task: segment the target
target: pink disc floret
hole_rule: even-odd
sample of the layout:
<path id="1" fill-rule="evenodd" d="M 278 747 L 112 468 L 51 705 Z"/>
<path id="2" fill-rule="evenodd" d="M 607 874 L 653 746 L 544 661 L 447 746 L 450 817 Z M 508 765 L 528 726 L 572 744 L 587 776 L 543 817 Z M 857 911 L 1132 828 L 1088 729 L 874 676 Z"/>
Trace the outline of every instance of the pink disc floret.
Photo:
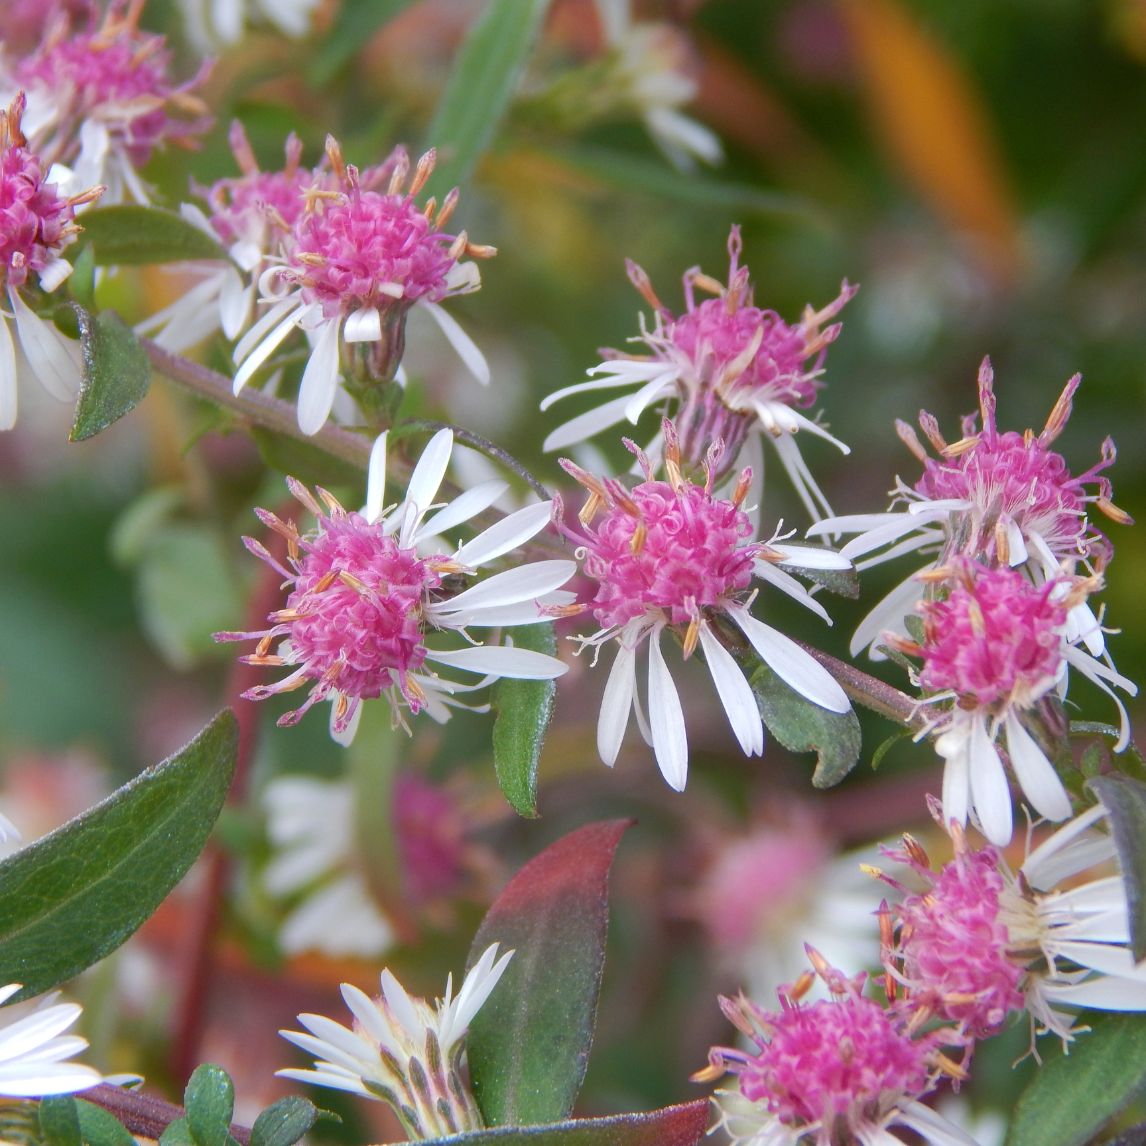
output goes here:
<path id="1" fill-rule="evenodd" d="M 988 708 L 1013 701 L 1023 705 L 1037 699 L 1056 680 L 1063 662 L 1063 631 L 1067 618 L 1067 606 L 1054 598 L 1059 584 L 1053 581 L 1036 588 L 1021 572 L 1003 567 L 988 568 L 968 561 L 959 567 L 959 575 L 948 597 L 921 605 L 924 616 L 923 668 L 920 673 L 920 685 L 932 692 L 953 691 L 964 707 Z"/>

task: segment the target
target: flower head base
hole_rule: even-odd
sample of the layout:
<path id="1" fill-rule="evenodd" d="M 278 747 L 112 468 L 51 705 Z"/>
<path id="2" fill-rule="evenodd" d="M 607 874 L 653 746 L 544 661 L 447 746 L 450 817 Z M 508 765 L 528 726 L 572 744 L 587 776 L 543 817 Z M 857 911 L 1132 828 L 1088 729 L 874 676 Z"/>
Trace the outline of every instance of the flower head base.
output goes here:
<path id="1" fill-rule="evenodd" d="M 664 421 L 666 481 L 654 480 L 651 461 L 629 441 L 647 480 L 629 489 L 617 479 L 601 479 L 564 459 L 560 464 L 590 492 L 581 514 L 582 530 L 565 530 L 577 544 L 584 571 L 599 587 L 589 607 L 601 628 L 580 643 L 596 648 L 616 637 L 620 646 L 606 689 L 598 728 L 598 750 L 607 765 L 615 762 L 633 706 L 669 785 L 681 791 L 687 778 L 687 754 L 682 707 L 659 645 L 666 628 L 681 637 L 685 659 L 700 647 L 738 741 L 747 755 L 763 752 L 763 724 L 743 670 L 725 646 L 714 621 L 723 616 L 744 636 L 759 656 L 806 698 L 833 711 L 847 711 L 848 699 L 830 675 L 797 644 L 749 614 L 752 577 L 770 581 L 826 619 L 826 614 L 795 579 L 774 565 L 846 568 L 833 552 L 783 544 L 778 537 L 766 543 L 752 540 L 754 530 L 742 506 L 751 482 L 750 470 L 742 474 L 731 499 L 716 498 L 713 486 L 721 451 L 715 447 L 706 459 L 706 482 L 700 487 L 684 479 L 674 426 Z M 636 652 L 647 637 L 649 644 L 648 723 L 644 718 L 636 688 Z"/>
<path id="2" fill-rule="evenodd" d="M 928 1015 L 956 1023 L 969 1039 L 997 1034 L 1011 1013 L 1026 1009 L 1039 1033 L 1052 1031 L 1067 1043 L 1075 1036 L 1070 1011 L 1082 1007 L 1119 1011 L 1146 1010 L 1146 966 L 1135 964 L 1129 949 L 1129 918 L 1123 877 L 1099 874 L 1085 881 L 1079 878 L 1094 868 L 1104 869 L 1116 855 L 1110 834 L 1095 830 L 1108 813 L 1100 804 L 1070 821 L 1029 853 L 1016 874 L 993 846 L 972 850 L 958 824 L 950 823 L 956 857 L 935 874 L 921 845 L 906 836 L 901 850 L 887 852 L 890 857 L 911 867 L 924 883 L 924 892 L 908 892 L 896 879 L 880 874 L 902 897 L 883 912 L 884 960 L 890 975 L 905 988 L 907 1003 Z"/>
<path id="3" fill-rule="evenodd" d="M 14 71 L 17 82 L 28 89 L 38 108 L 37 146 L 53 160 L 73 165 L 78 186 L 107 183 L 111 203 L 129 199 L 146 203 L 149 194 L 134 170 L 146 163 L 155 149 L 169 144 L 190 145 L 211 125 L 205 104 L 191 92 L 206 76 L 205 70 L 184 85 L 174 86 L 168 77 L 170 58 L 162 36 L 141 32 L 137 24 L 143 8 L 143 0 L 119 0 L 109 6 L 103 23 L 95 31 L 69 35 L 66 22 L 59 24 L 36 53 L 21 62 Z M 184 113 L 191 118 L 176 118 L 172 111 Z"/>
<path id="4" fill-rule="evenodd" d="M 729 239 L 730 269 L 726 285 L 694 268 L 684 274 L 685 313 L 675 317 L 655 294 L 646 272 L 630 261 L 628 275 L 654 312 L 654 326 L 639 335 L 651 353 L 639 357 L 609 350 L 605 361 L 589 373 L 606 377 L 557 391 L 542 402 L 543 410 L 559 398 L 584 391 L 640 384 L 637 394 L 615 400 L 564 425 L 549 436 L 544 448 L 556 450 L 627 418 L 634 425 L 643 411 L 657 401 L 668 400 L 686 468 L 700 469 L 713 442 L 724 442 L 723 461 L 714 474 L 718 484 L 732 471 L 750 432 L 772 438 L 805 506 L 815 518 L 828 511 L 826 504 L 791 438 L 801 428 L 832 441 L 846 453 L 848 449 L 798 410 L 814 404 L 826 349 L 842 329 L 839 324 L 827 325 L 856 291 L 845 283 L 836 301 L 817 313 L 808 308 L 799 324 L 789 325 L 773 312 L 756 308 L 747 267 L 739 266 L 741 243 L 739 228 L 734 226 Z M 698 303 L 697 289 L 716 296 Z"/>
<path id="5" fill-rule="evenodd" d="M 445 298 L 478 290 L 481 279 L 476 264 L 462 259 L 492 257 L 496 250 L 471 243 L 464 232 L 454 235 L 441 232 L 458 202 L 456 189 L 447 195 L 440 208 L 432 198 L 422 209 L 413 202 L 433 172 L 435 157 L 432 150 L 420 159 L 411 178 L 407 153 L 397 150 L 385 166 L 370 172 L 368 181 L 344 161 L 337 141 L 327 138 L 327 154 L 332 172 L 309 190 L 285 244 L 284 265 L 272 267 L 261 277 L 264 299 L 274 304 L 235 349 L 235 392 L 239 392 L 283 340 L 298 326 L 305 330 L 314 345 L 299 388 L 299 425 L 307 433 L 314 433 L 325 423 L 335 399 L 342 367 L 342 346 L 359 351 L 352 364 L 357 385 L 366 388 L 399 377 L 407 315 L 412 306 L 421 306 L 435 319 L 472 372 L 484 383 L 489 381 L 489 367 L 475 345 L 439 304 Z M 385 194 L 369 188 L 384 173 L 389 179 Z"/>
<path id="6" fill-rule="evenodd" d="M 863 995 L 864 974 L 848 979 L 809 949 L 817 974 L 805 973 L 795 985 L 780 991 L 780 1010 L 768 1012 L 745 998 L 720 1000 L 723 1012 L 755 1046 L 754 1052 L 715 1047 L 710 1054 L 710 1066 L 695 1077 L 707 1081 L 729 1071 L 735 1073 L 739 1095 L 753 1104 L 753 1116 L 727 1109 L 722 1120 L 738 1142 L 767 1143 L 782 1146 L 808 1140 L 827 1146 L 858 1141 L 885 1141 L 891 1137 L 886 1127 L 898 1123 L 920 1131 L 931 1130 L 917 1100 L 934 1088 L 942 1062 L 937 1055 L 937 1036 L 917 1036 L 907 1012 Z M 818 976 L 827 985 L 831 997 L 807 1004 L 801 1001 Z M 959 1137 L 929 1139 L 935 1141 L 963 1141 Z"/>
<path id="7" fill-rule="evenodd" d="M 381 973 L 381 995 L 375 1000 L 349 984 L 342 984 L 342 995 L 355 1020 L 352 1030 L 321 1016 L 303 1013 L 298 1019 L 309 1033 L 281 1031 L 283 1037 L 320 1058 L 312 1070 L 287 1069 L 277 1072 L 280 1076 L 343 1090 L 390 1103 L 413 1139 L 431 1138 L 484 1128 L 484 1123 L 463 1077 L 464 1037 L 473 1018 L 495 988 L 514 952 L 508 951 L 499 957 L 496 943 L 487 949 L 467 974 L 457 996 L 453 996 L 451 975 L 443 998 L 434 1005 L 408 995 L 388 969 Z"/>
<path id="8" fill-rule="evenodd" d="M 316 518 L 316 530 L 307 534 L 265 510 L 258 511 L 261 520 L 286 541 L 286 566 L 255 539 L 244 538 L 247 548 L 284 577 L 291 588 L 285 607 L 269 615 L 270 627 L 259 632 L 217 633 L 216 640 L 259 640 L 255 653 L 242 659 L 254 665 L 298 667 L 278 683 L 254 688 L 243 694 L 253 700 L 309 686 L 308 699 L 278 722 L 293 725 L 318 701 L 332 700 L 331 731 L 338 740 L 352 736 L 362 701 L 386 696 L 399 722 L 403 708 L 415 714 L 425 707 L 435 719 L 445 720 L 452 693 L 467 690 L 430 672 L 427 660 L 487 675 L 547 679 L 563 674 L 565 666 L 555 658 L 509 646 L 472 644 L 460 650 L 443 650 L 426 643 L 431 632 L 534 623 L 544 619 L 540 604 L 565 605 L 571 595 L 556 592 L 576 569 L 572 562 L 550 561 L 521 565 L 470 588 L 459 588 L 477 567 L 512 550 L 549 524 L 551 503 L 535 504 L 508 517 L 451 554 L 420 555 L 425 543 L 489 506 L 505 489 L 497 482 L 423 522 L 448 466 L 453 439 L 450 431 L 440 431 L 430 443 L 411 476 L 405 500 L 395 508 L 382 510 L 387 435 L 381 435 L 374 449 L 366 511 L 349 513 L 324 489 L 316 497 L 294 479 L 287 479 L 291 492 Z"/>

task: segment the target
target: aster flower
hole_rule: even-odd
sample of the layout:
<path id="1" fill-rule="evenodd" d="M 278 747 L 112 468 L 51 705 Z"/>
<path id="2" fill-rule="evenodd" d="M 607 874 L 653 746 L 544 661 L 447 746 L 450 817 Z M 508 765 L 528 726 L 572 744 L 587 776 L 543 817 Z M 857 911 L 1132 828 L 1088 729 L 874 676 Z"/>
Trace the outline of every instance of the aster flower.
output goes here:
<path id="1" fill-rule="evenodd" d="M 343 983 L 342 996 L 355 1021 L 351 1029 L 322 1016 L 307 1013 L 297 1016 L 307 1032 L 280 1031 L 284 1038 L 319 1058 L 312 1070 L 287 1069 L 276 1072 L 281 1076 L 308 1083 L 335 1088 L 391 1104 L 412 1139 L 424 1139 L 484 1128 L 484 1123 L 463 1077 L 464 1040 L 469 1024 L 494 990 L 514 952 L 498 953 L 498 944 L 489 946 L 467 974 L 455 998 L 450 975 L 444 996 L 432 1006 L 420 998 L 411 998 L 388 969 L 381 973 L 381 995 L 374 1000 L 352 985 Z"/>
<path id="2" fill-rule="evenodd" d="M 673 425 L 664 422 L 666 481 L 653 480 L 653 467 L 641 449 L 626 441 L 644 470 L 645 480 L 630 489 L 616 479 L 600 479 L 563 458 L 561 465 L 591 493 L 580 515 L 582 529 L 565 531 L 577 545 L 583 573 L 599 585 L 589 608 L 601 628 L 580 643 L 597 648 L 616 639 L 619 646 L 604 693 L 597 734 L 598 752 L 608 766 L 615 762 L 633 707 L 644 739 L 651 744 L 664 777 L 673 789 L 684 790 L 687 776 L 687 747 L 682 706 L 660 644 L 667 629 L 681 637 L 686 660 L 699 646 L 742 751 L 753 756 L 763 752 L 764 730 L 755 697 L 743 670 L 719 637 L 718 618 L 744 637 L 759 658 L 802 697 L 833 712 L 848 711 L 850 702 L 834 678 L 794 641 L 751 615 L 753 577 L 769 582 L 827 620 L 825 609 L 783 568 L 836 569 L 848 567 L 833 551 L 787 544 L 779 535 L 766 542 L 753 541 L 753 527 L 741 505 L 751 483 L 751 471 L 743 471 L 731 500 L 719 498 L 712 492 L 719 451 L 715 448 L 706 462 L 706 484 L 701 487 L 683 479 Z M 647 718 L 637 690 L 637 652 L 648 643 Z"/>
<path id="3" fill-rule="evenodd" d="M 137 172 L 157 149 L 170 145 L 190 146 L 211 125 L 205 104 L 192 92 L 206 77 L 206 67 L 188 82 L 176 86 L 169 77 L 170 56 L 162 36 L 140 31 L 138 24 L 145 0 L 119 0 L 110 4 L 101 25 L 93 31 L 70 35 L 66 20 L 55 25 L 38 51 L 15 64 L 11 82 L 27 91 L 30 105 L 28 133 L 40 153 L 52 162 L 67 163 L 74 171 L 71 187 L 81 188 L 103 183 L 107 188 L 106 202 L 149 202 L 149 193 Z"/>
<path id="4" fill-rule="evenodd" d="M 260 284 L 269 309 L 236 346 L 234 390 L 237 394 L 292 331 L 301 326 L 313 345 L 300 385 L 298 411 L 300 428 L 307 434 L 318 432 L 331 412 L 343 366 L 343 351 L 357 346 L 367 382 L 378 383 L 394 377 L 402 356 L 406 313 L 416 305 L 431 315 L 476 377 L 487 384 L 490 374 L 485 359 L 453 318 L 439 305 L 443 299 L 480 288 L 478 265 L 462 259 L 492 257 L 495 249 L 470 243 L 464 231 L 456 235 L 441 232 L 458 202 L 456 189 L 447 195 L 439 211 L 433 199 L 421 209 L 413 201 L 432 173 L 435 157 L 431 150 L 420 159 L 406 191 L 409 163 L 404 151 L 397 154 L 386 194 L 364 188 L 356 168 L 344 163 L 337 142 L 328 137 L 327 154 L 334 173 L 334 187 L 315 190 L 292 229 L 283 265 L 265 271 Z"/>
<path id="5" fill-rule="evenodd" d="M 1011 795 L 998 745 L 1005 733 L 1007 757 L 1024 795 L 1040 816 L 1058 821 L 1071 815 L 1071 802 L 1050 760 L 1027 726 L 1039 702 L 1054 690 L 1065 692 L 1067 667 L 1074 667 L 1115 699 L 1123 723 L 1118 751 L 1128 744 L 1129 727 L 1125 708 L 1109 686 L 1114 684 L 1132 695 L 1137 691 L 1133 683 L 1071 642 L 1068 631 L 1069 611 L 1095 587 L 1093 581 L 1063 576 L 1036 587 L 1020 572 L 1006 567 L 986 567 L 964 558 L 948 569 L 934 571 L 934 579 L 944 578 L 949 590 L 943 598 L 922 603 L 923 638 L 920 643 L 892 640 L 900 650 L 924 659 L 917 681 L 929 695 L 927 729 L 936 736 L 935 749 L 944 759 L 943 816 L 962 825 L 972 813 L 989 840 L 1001 845 L 1010 841 L 1012 829 Z"/>
<path id="6" fill-rule="evenodd" d="M 885 962 L 891 975 L 905 988 L 910 1004 L 960 1026 L 973 1039 L 997 1034 L 1014 1012 L 1027 1011 L 1038 1034 L 1052 1032 L 1067 1043 L 1078 1033 L 1072 1014 L 1081 1008 L 1115 1011 L 1146 1011 L 1146 964 L 1136 964 L 1131 953 L 1126 888 L 1122 875 L 1110 871 L 1117 852 L 1104 823 L 1108 813 L 1101 803 L 1071 820 L 1032 850 L 1015 873 L 994 846 L 972 849 L 957 822 L 949 822 L 956 856 L 936 873 L 921 846 L 909 837 L 889 857 L 909 866 L 924 883 L 923 891 L 909 891 L 893 877 L 879 873 L 902 897 L 884 910 Z"/>
<path id="7" fill-rule="evenodd" d="M 950 444 L 942 437 L 935 417 L 923 411 L 919 424 L 939 457 L 929 458 L 911 427 L 897 421 L 897 432 L 925 469 L 914 487 L 897 480 L 891 512 L 832 517 L 813 526 L 808 535 L 859 534 L 840 551 L 863 568 L 912 552 L 939 554 L 925 569 L 960 554 L 979 560 L 1023 569 L 1037 585 L 1057 576 L 1064 561 L 1072 569 L 1079 563 L 1101 570 L 1109 559 L 1111 543 L 1087 518 L 1090 504 L 1115 522 L 1130 523 L 1130 518 L 1113 504 L 1110 481 L 1101 473 L 1115 461 L 1115 447 L 1108 437 L 1102 445 L 1101 461 L 1076 478 L 1061 455 L 1050 448 L 1066 426 L 1081 377 L 1075 374 L 1068 382 L 1040 433 L 998 432 L 995 413 L 994 376 L 989 359 L 984 359 L 978 377 L 981 429 L 975 416 L 963 419 L 961 439 Z M 859 625 L 850 645 L 853 656 L 887 629 L 903 634 L 903 619 L 922 594 L 922 582 L 909 578 L 884 598 Z M 1077 602 L 1070 619 L 1072 637 L 1081 637 L 1095 656 L 1103 651 L 1102 629 L 1084 601 Z"/>
<path id="8" fill-rule="evenodd" d="M 725 445 L 724 468 L 716 474 L 718 483 L 735 468 L 747 439 L 759 469 L 762 457 L 754 439 L 762 435 L 772 440 L 803 504 L 814 520 L 832 512 L 796 446 L 794 435 L 801 429 L 830 441 L 847 454 L 849 448 L 828 433 L 821 424 L 799 412 L 815 404 L 826 348 L 839 335 L 840 324 L 826 325 L 856 292 L 845 282 L 837 299 L 817 313 L 809 307 L 797 325 L 786 324 L 775 312 L 755 307 L 748 269 L 738 264 L 742 246 L 739 227 L 733 226 L 729 240 L 730 268 L 727 286 L 693 268 L 684 274 L 685 313 L 675 317 L 655 294 L 647 274 L 631 261 L 627 263 L 629 278 L 655 313 L 651 331 L 642 318 L 641 333 L 634 341 L 643 342 L 650 352 L 641 356 L 606 350 L 606 360 L 588 372 L 601 377 L 554 392 L 541 403 L 544 410 L 559 399 L 575 394 L 638 386 L 637 393 L 617 398 L 560 426 L 544 441 L 545 450 L 563 449 L 625 419 L 635 425 L 644 409 L 663 400 L 677 428 L 682 455 L 691 466 L 699 467 L 711 442 L 721 440 Z M 698 288 L 716 297 L 697 302 L 695 293 Z"/>
<path id="9" fill-rule="evenodd" d="M 207 52 L 220 46 L 229 47 L 236 45 L 242 38 L 248 23 L 269 24 L 282 34 L 297 39 L 307 35 L 320 0 L 179 0 L 189 39 L 200 51 Z"/>
<path id="10" fill-rule="evenodd" d="M 66 1061 L 87 1048 L 87 1041 L 78 1036 L 62 1034 L 81 1016 L 82 1009 L 78 1004 L 57 1002 L 60 993 L 53 992 L 37 1000 L 3 1006 L 0 1010 L 0 1095 L 9 1098 L 33 1098 L 81 1091 L 102 1082 L 102 1076 L 91 1067 Z M 21 989 L 21 984 L 10 984 L 0 988 L 0 1004 L 4 1004 Z"/>
<path id="11" fill-rule="evenodd" d="M 797 983 L 779 992 L 780 1010 L 768 1012 L 745 997 L 719 999 L 725 1015 L 754 1047 L 750 1051 L 718 1046 L 710 1052 L 710 1066 L 693 1077 L 698 1081 L 711 1081 L 731 1071 L 736 1077 L 736 1091 L 716 1091 L 719 1124 L 738 1146 L 796 1146 L 800 1143 L 834 1146 L 890 1144 L 902 1141 L 891 1131 L 900 1126 L 939 1146 L 974 1146 L 974 1140 L 919 1101 L 934 1089 L 943 1070 L 957 1074 L 958 1068 L 940 1058 L 938 1034 L 919 1036 L 912 1027 L 910 1011 L 864 996 L 865 975 L 846 978 L 809 947 L 816 975 L 806 972 Z M 802 1001 L 818 975 L 831 997 L 809 1003 Z"/>
<path id="12" fill-rule="evenodd" d="M 63 283 L 73 268 L 60 254 L 82 229 L 75 223 L 75 207 L 98 198 L 103 188 L 96 187 L 68 198 L 61 194 L 51 172 L 45 173 L 41 160 L 28 145 L 21 126 L 26 100 L 21 92 L 6 111 L 0 113 L 0 270 L 8 306 L 0 311 L 0 429 L 12 429 L 17 418 L 17 381 L 20 357 L 48 393 L 63 402 L 76 398 L 81 379 L 78 345 L 36 314 L 20 295 L 29 285 L 29 275 L 36 274 L 41 290 L 51 292 Z"/>
<path id="13" fill-rule="evenodd" d="M 572 596 L 559 590 L 577 569 L 573 561 L 553 560 L 522 564 L 473 584 L 466 584 L 480 567 L 511 552 L 549 524 L 553 503 L 537 503 L 504 518 L 450 553 L 425 553 L 435 540 L 489 506 L 502 490 L 499 482 L 465 492 L 427 519 L 450 459 L 454 435 L 446 429 L 434 435 L 412 472 L 403 501 L 384 509 L 387 433 L 379 436 L 372 451 L 366 509 L 348 513 L 325 489 L 314 495 L 294 479 L 288 478 L 289 491 L 317 519 L 314 531 L 305 533 L 266 510 L 257 511 L 260 521 L 287 540 L 287 565 L 280 563 L 257 539 L 244 538 L 247 549 L 281 574 L 291 589 L 284 608 L 271 614 L 265 631 L 216 633 L 217 641 L 258 640 L 255 653 L 242 658 L 246 663 L 293 669 L 277 683 L 248 690 L 244 696 L 255 701 L 308 686 L 307 700 L 279 719 L 279 725 L 293 725 L 317 702 L 331 700 L 331 734 L 345 743 L 353 735 L 362 701 L 386 696 L 399 723 L 405 708 L 415 715 L 424 708 L 437 720 L 445 720 L 454 694 L 471 690 L 497 677 L 551 680 L 567 669 L 559 659 L 506 644 L 481 644 L 468 637 L 468 628 L 496 628 L 544 621 L 543 605 L 566 605 Z M 426 662 L 480 674 L 483 680 L 473 687 L 440 678 Z M 459 649 L 440 649 L 432 633 L 458 633 L 470 643 Z"/>

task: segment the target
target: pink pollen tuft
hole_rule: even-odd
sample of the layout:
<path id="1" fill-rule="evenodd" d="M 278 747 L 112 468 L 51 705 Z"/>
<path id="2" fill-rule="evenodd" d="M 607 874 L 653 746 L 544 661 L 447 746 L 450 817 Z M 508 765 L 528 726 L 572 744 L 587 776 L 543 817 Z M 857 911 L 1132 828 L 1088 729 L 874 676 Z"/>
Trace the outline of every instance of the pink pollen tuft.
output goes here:
<path id="1" fill-rule="evenodd" d="M 999 919 L 999 899 L 1004 887 L 998 852 L 992 847 L 959 855 L 934 876 L 931 889 L 925 894 L 908 896 L 895 912 L 901 927 L 898 952 L 902 959 L 902 976 L 916 1000 L 943 1017 L 959 1023 L 976 1039 L 997 1033 L 1012 1010 L 1022 1010 L 1025 999 L 1020 987 L 1024 969 L 1008 957 L 1009 937 L 1006 925 Z"/>
<path id="2" fill-rule="evenodd" d="M 768 1015 L 765 1023 L 771 1038 L 738 1069 L 740 1090 L 750 1101 L 761 1102 L 784 1124 L 795 1126 L 821 1122 L 828 1129 L 841 1120 L 850 1130 L 875 1121 L 905 1097 L 914 1098 L 929 1088 L 928 1058 L 931 1050 L 928 1040 L 912 1040 L 888 1009 L 856 992 L 804 1006 L 786 1000 L 783 1010 Z"/>
<path id="3" fill-rule="evenodd" d="M 964 707 L 987 708 L 1013 702 L 1025 705 L 1040 697 L 1057 677 L 1063 660 L 1062 631 L 1067 619 L 1067 608 L 1051 598 L 1058 584 L 1055 580 L 1037 588 L 1019 571 L 1003 567 L 986 568 L 967 561 L 962 567 L 963 574 L 945 600 L 923 603 L 920 608 L 924 616 L 923 668 L 920 673 L 920 684 L 931 692 L 954 691 Z"/>
<path id="4" fill-rule="evenodd" d="M 702 487 L 685 482 L 676 487 L 664 481 L 646 481 L 629 490 L 628 497 L 638 516 L 619 503 L 609 509 L 595 530 L 587 530 L 583 571 L 600 585 L 591 607 L 601 626 L 616 627 L 650 612 L 662 613 L 669 624 L 684 625 L 697 618 L 701 609 L 725 603 L 730 595 L 750 587 L 757 546 L 743 543 L 754 533 L 747 515 L 732 502 L 715 498 Z"/>

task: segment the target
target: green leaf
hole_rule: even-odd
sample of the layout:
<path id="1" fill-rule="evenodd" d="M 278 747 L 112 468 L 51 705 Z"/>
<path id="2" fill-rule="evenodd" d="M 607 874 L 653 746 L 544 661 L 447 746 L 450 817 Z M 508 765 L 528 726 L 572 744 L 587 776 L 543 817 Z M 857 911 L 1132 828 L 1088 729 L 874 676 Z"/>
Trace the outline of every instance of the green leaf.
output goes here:
<path id="1" fill-rule="evenodd" d="M 157 264 L 206 259 L 229 260 L 229 254 L 213 238 L 178 214 L 161 208 L 124 204 L 92 209 L 82 215 L 83 230 L 79 242 L 93 248 L 95 263 L 100 266 Z"/>
<path id="2" fill-rule="evenodd" d="M 859 574 L 853 569 L 815 569 L 794 564 L 786 566 L 781 563 L 781 567 L 790 573 L 794 573 L 832 593 L 850 599 L 858 599 L 860 592 Z"/>
<path id="3" fill-rule="evenodd" d="M 875 750 L 871 759 L 870 766 L 873 771 L 877 770 L 887 753 L 897 744 L 906 739 L 910 739 L 912 735 L 911 730 L 897 731 L 885 739 Z"/>
<path id="4" fill-rule="evenodd" d="M 1006 1146 L 1081 1146 L 1130 1103 L 1146 1081 L 1146 1016 L 1116 1015 L 1094 1025 L 1094 1029 L 1072 1043 L 1069 1057 L 1059 1052 L 1048 1058 L 1018 1101 L 1006 1140 Z"/>
<path id="5" fill-rule="evenodd" d="M 588 824 L 558 840 L 524 866 L 510 881 L 489 910 L 478 931 L 469 955 L 471 965 L 492 942 L 516 951 L 499 985 L 471 1024 L 467 1045 L 473 1092 L 488 1125 L 517 1125 L 553 1123 L 569 1115 L 583 1080 L 592 1039 L 604 961 L 607 920 L 607 879 L 617 844 L 631 820 Z"/>
<path id="6" fill-rule="evenodd" d="M 171 1122 L 162 1133 L 159 1139 L 159 1146 L 197 1146 L 190 1130 L 188 1119 L 184 1117 Z"/>
<path id="7" fill-rule="evenodd" d="M 522 1143 L 528 1146 L 698 1146 L 705 1138 L 710 1117 L 710 1104 L 706 1099 L 646 1112 L 597 1118 L 570 1120 L 547 1125 L 500 1127 L 425 1141 L 425 1146 L 480 1146 Z"/>
<path id="8" fill-rule="evenodd" d="M 362 486 L 362 469 L 332 455 L 318 446 L 257 426 L 251 426 L 248 431 L 266 464 L 281 473 L 295 477 L 307 485 L 321 484 L 325 487 L 345 485 L 357 488 Z"/>
<path id="9" fill-rule="evenodd" d="M 426 191 L 440 199 L 450 188 L 467 182 L 493 138 L 524 71 L 550 0 L 491 0 L 464 40 L 427 134 L 429 145 L 437 148 L 437 165 Z"/>
<path id="10" fill-rule="evenodd" d="M 333 27 L 310 65 L 309 76 L 311 83 L 320 87 L 328 84 L 353 57 L 364 48 L 377 31 L 411 5 L 415 0 L 370 0 L 366 3 L 345 3 L 340 5 Z"/>
<path id="11" fill-rule="evenodd" d="M 149 390 L 151 376 L 150 363 L 134 332 L 113 311 L 94 315 L 77 307 L 83 363 L 83 377 L 73 425 L 69 437 L 70 442 L 78 442 L 94 436 L 135 408 Z"/>
<path id="12" fill-rule="evenodd" d="M 1112 834 L 1126 890 L 1129 917 L 1131 948 L 1136 963 L 1146 957 L 1146 785 L 1123 775 L 1114 774 L 1092 778 L 1087 784 L 1108 810 Z"/>
<path id="13" fill-rule="evenodd" d="M 519 815 L 536 818 L 537 774 L 543 741 L 552 717 L 556 692 L 556 682 L 501 678 L 492 689 L 491 706 L 495 716 L 492 738 L 495 768 L 499 785 L 506 798 Z M 514 643 L 519 647 L 552 655 L 556 655 L 556 637 L 553 624 L 536 624 L 514 629 Z"/>
<path id="14" fill-rule="evenodd" d="M 38 1114 L 43 1146 L 82 1146 L 81 1129 L 75 1100 L 69 1094 L 43 1098 L 39 1104 Z"/>
<path id="15" fill-rule="evenodd" d="M 203 848 L 228 791 L 235 758 L 237 731 L 233 715 L 227 710 L 215 718 L 189 745 L 162 763 L 147 770 L 82 815 L 0 863 L 0 982 L 24 984 L 19 998 L 35 996 L 78 974 L 122 944 L 152 913 L 189 868 Z"/>
<path id="16" fill-rule="evenodd" d="M 136 1141 L 112 1113 L 88 1101 L 77 1099 L 75 1103 L 78 1115 L 82 1140 L 90 1146 L 136 1146 Z"/>
<path id="17" fill-rule="evenodd" d="M 95 304 L 95 266 L 94 251 L 90 246 L 84 248 L 73 261 L 73 272 L 68 278 L 68 289 L 72 299 L 86 309 L 91 310 Z"/>
<path id="18" fill-rule="evenodd" d="M 853 709 L 843 713 L 831 712 L 809 701 L 794 690 L 765 665 L 761 664 L 752 674 L 750 680 L 762 718 L 769 731 L 784 747 L 797 752 L 816 751 L 817 763 L 812 782 L 818 788 L 831 787 L 840 781 L 857 763 L 861 748 L 861 733 L 858 719 Z"/>
<path id="19" fill-rule="evenodd" d="M 604 189 L 620 189 L 720 211 L 790 218 L 824 227 L 828 225 L 827 218 L 808 201 L 794 196 L 761 190 L 758 186 L 730 182 L 692 173 L 679 172 L 659 161 L 612 149 L 576 146 L 548 152 L 553 159 L 600 181 Z"/>
<path id="20" fill-rule="evenodd" d="M 184 1100 L 188 1125 L 191 1135 L 197 1146 L 225 1146 L 232 1141 L 229 1131 L 234 1109 L 234 1086 L 228 1073 L 218 1065 L 206 1063 L 197 1067 L 189 1080 L 184 1093 Z"/>
<path id="21" fill-rule="evenodd" d="M 250 1146 L 292 1146 L 308 1132 L 320 1116 L 318 1109 L 308 1100 L 295 1096 L 289 1096 L 274 1103 L 259 1114 L 251 1129 Z"/>

